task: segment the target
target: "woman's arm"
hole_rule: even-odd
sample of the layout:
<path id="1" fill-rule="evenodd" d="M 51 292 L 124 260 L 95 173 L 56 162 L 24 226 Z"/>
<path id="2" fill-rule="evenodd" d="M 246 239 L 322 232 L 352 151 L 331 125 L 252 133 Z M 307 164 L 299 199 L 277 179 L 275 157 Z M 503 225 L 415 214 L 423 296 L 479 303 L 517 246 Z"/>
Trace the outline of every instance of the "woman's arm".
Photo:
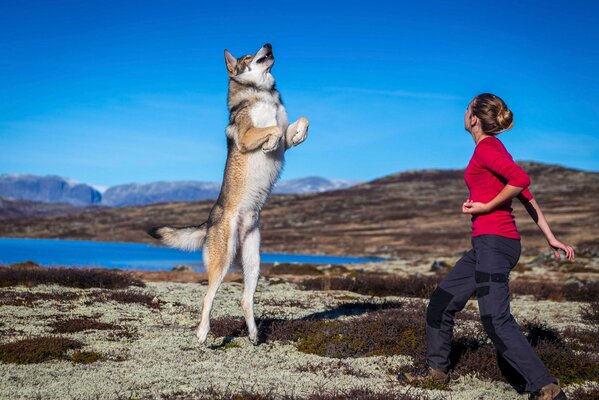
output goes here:
<path id="1" fill-rule="evenodd" d="M 496 197 L 487 203 L 478 202 L 474 202 L 470 200 L 463 204 L 462 211 L 466 213 L 474 215 L 479 214 L 489 213 L 505 202 L 512 199 L 520 194 L 524 189 L 523 187 L 518 187 L 507 184 Z"/>
<path id="2" fill-rule="evenodd" d="M 556 239 L 549 226 L 545 218 L 543 213 L 536 200 L 532 199 L 524 204 L 523 202 L 525 208 L 533 220 L 538 226 L 543 233 L 553 252 L 556 258 L 560 258 L 559 248 L 564 251 L 567 259 L 571 261 L 575 259 L 575 253 L 572 247 L 564 244 Z"/>
<path id="3" fill-rule="evenodd" d="M 499 141 L 487 139 L 477 145 L 474 153 L 474 157 L 479 164 L 504 180 L 505 184 L 502 190 L 488 203 L 475 202 L 470 200 L 463 204 L 462 211 L 473 215 L 480 214 L 489 213 L 502 204 L 521 194 L 528 199 L 533 197 L 527 189 L 530 184 L 530 179 L 526 172 L 518 165 L 516 164 Z"/>

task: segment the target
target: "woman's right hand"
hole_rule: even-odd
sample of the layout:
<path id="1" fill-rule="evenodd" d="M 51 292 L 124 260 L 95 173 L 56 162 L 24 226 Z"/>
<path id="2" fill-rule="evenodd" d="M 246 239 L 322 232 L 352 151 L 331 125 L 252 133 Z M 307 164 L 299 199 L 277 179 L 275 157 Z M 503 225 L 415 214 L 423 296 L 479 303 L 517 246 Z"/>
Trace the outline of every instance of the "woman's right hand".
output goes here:
<path id="1" fill-rule="evenodd" d="M 561 259 L 559 251 L 560 249 L 564 251 L 566 255 L 566 259 L 572 262 L 575 258 L 575 254 L 574 249 L 570 246 L 566 245 L 563 243 L 554 238 L 551 240 L 549 240 L 549 244 L 551 248 L 556 259 Z"/>
<path id="2" fill-rule="evenodd" d="M 471 206 L 473 202 L 473 200 L 469 199 L 467 201 L 463 203 L 462 208 L 462 212 L 464 213 L 468 213 L 468 211 Z"/>

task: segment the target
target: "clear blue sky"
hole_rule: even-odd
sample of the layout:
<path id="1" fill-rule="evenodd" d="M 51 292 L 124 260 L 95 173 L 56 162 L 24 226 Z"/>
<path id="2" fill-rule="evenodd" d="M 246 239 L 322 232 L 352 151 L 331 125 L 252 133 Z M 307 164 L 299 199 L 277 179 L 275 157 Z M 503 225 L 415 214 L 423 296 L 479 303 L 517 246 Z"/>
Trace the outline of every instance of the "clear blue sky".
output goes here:
<path id="1" fill-rule="evenodd" d="M 225 47 L 237 56 L 255 51 L 265 42 L 272 42 L 277 60 L 273 72 L 292 120 L 304 114 L 312 121 L 308 141 L 288 153 L 284 179 L 315 175 L 326 177 L 367 180 L 410 168 L 464 168 L 474 147 L 463 127 L 463 113 L 470 98 L 481 92 L 493 92 L 504 98 L 515 114 L 516 128 L 500 137 L 516 159 L 534 160 L 599 171 L 599 2 L 583 1 L 419 2 L 266 2 L 140 1 L 2 1 L 0 5 L 0 173 L 55 174 L 98 185 L 165 180 L 220 180 L 225 158 L 225 141 L 227 76 L 222 55 Z"/>

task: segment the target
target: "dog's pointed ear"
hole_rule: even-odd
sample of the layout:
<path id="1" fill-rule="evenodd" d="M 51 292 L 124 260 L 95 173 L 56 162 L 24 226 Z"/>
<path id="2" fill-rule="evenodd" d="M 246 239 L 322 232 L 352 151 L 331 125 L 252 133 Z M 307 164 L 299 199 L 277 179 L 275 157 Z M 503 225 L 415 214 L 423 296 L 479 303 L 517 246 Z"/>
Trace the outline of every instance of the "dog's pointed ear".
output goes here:
<path id="1" fill-rule="evenodd" d="M 235 70 L 237 62 L 237 60 L 229 51 L 225 49 L 224 52 L 225 60 L 227 69 L 229 73 L 230 74 L 234 75 Z"/>

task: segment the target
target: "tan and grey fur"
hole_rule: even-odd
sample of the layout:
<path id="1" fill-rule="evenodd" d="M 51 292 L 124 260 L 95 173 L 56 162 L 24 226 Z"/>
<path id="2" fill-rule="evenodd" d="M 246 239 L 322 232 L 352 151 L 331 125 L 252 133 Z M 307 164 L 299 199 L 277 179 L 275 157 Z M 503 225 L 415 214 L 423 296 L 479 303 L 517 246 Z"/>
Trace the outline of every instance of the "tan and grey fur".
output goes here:
<path id="1" fill-rule="evenodd" d="M 230 265 L 235 262 L 242 266 L 244 277 L 244 291 L 241 303 L 244 312 L 250 340 L 257 344 L 258 334 L 253 313 L 253 298 L 258 279 L 260 262 L 260 238 L 259 225 L 260 211 L 280 174 L 284 161 L 285 150 L 301 143 L 306 139 L 309 122 L 304 116 L 289 126 L 287 114 L 271 73 L 274 62 L 271 44 L 266 44 L 255 54 L 236 59 L 225 49 L 225 59 L 229 77 L 228 107 L 230 115 L 226 132 L 228 152 L 221 192 L 211 211 L 207 221 L 200 225 L 180 228 L 165 226 L 152 229 L 148 232 L 168 246 L 189 250 L 203 249 L 203 257 L 209 281 L 207 294 L 204 299 L 201 320 L 197 330 L 197 337 L 200 343 L 205 343 L 209 330 L 209 319 L 214 297 Z"/>

